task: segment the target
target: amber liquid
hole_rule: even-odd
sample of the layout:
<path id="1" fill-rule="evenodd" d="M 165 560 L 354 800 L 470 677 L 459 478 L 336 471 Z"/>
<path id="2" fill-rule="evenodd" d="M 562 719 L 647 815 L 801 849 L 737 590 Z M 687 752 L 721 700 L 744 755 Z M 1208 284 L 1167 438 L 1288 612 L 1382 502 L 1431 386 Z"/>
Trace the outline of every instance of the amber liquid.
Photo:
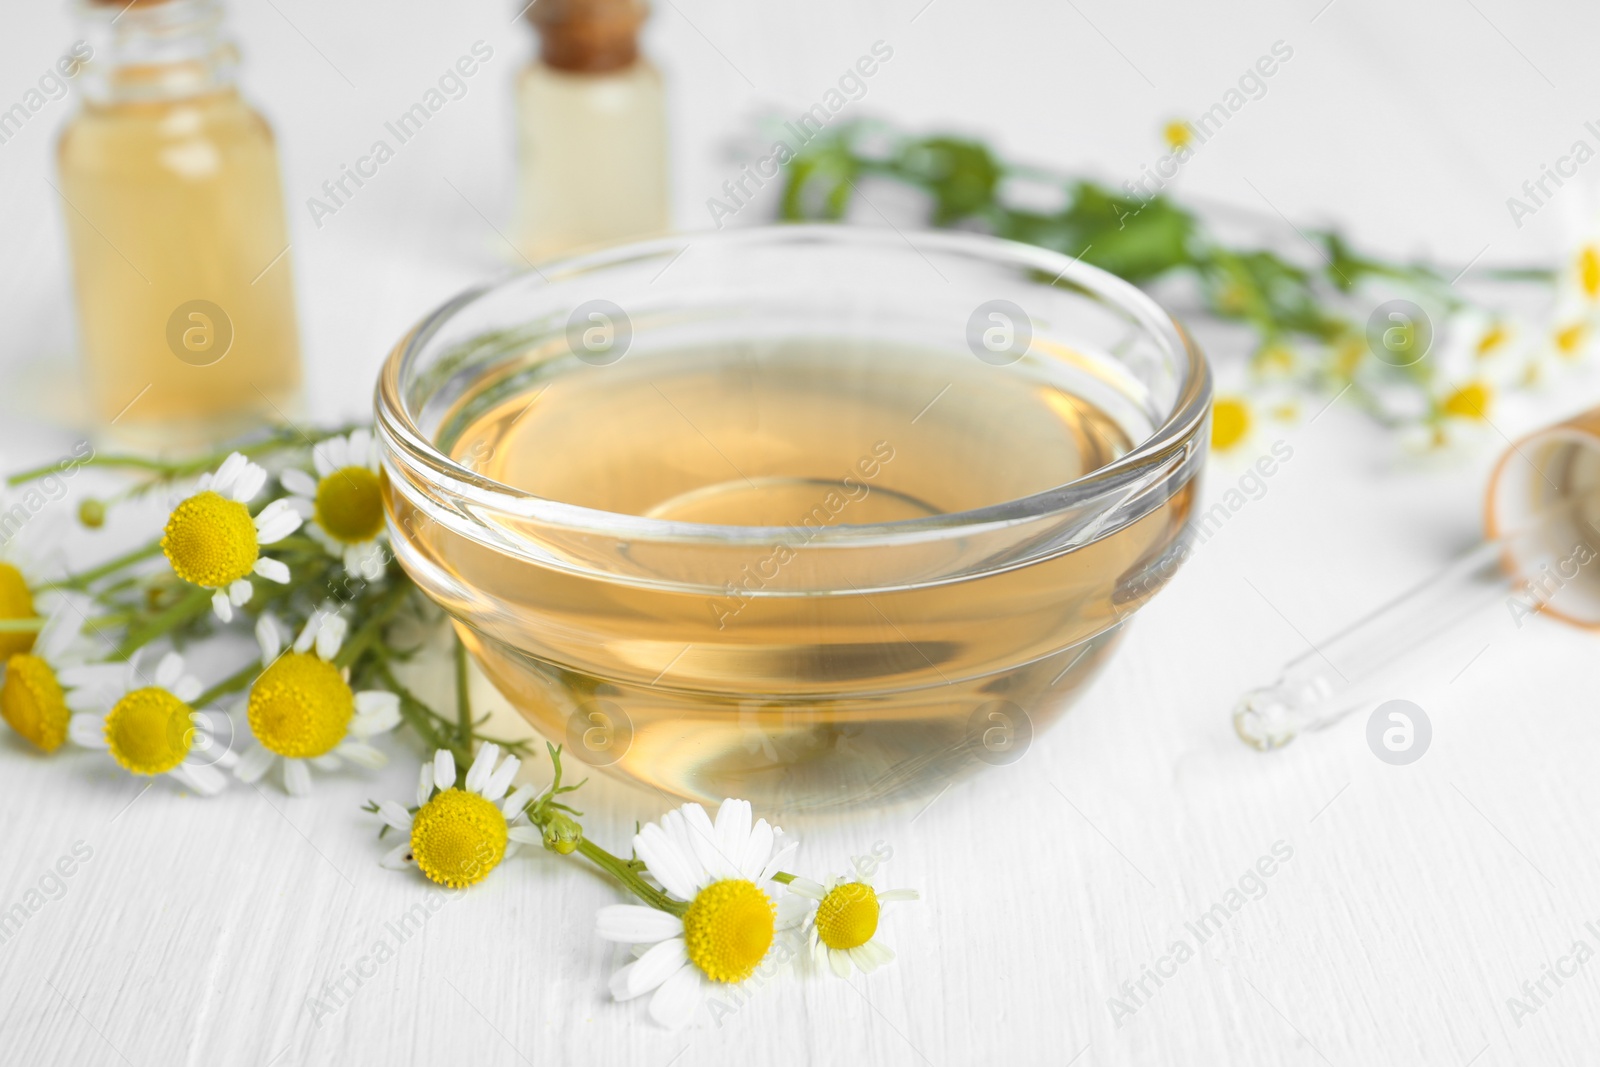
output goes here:
<path id="1" fill-rule="evenodd" d="M 86 383 L 96 415 L 127 435 L 206 440 L 257 418 L 286 418 L 299 385 L 300 365 L 288 242 L 274 141 L 266 123 L 230 89 L 184 99 L 88 105 L 65 129 L 59 145 L 60 188 L 71 246 Z"/>
<path id="2" fill-rule="evenodd" d="M 461 631 L 493 682 L 543 733 L 586 762 L 615 767 L 666 792 L 699 797 L 745 796 L 780 811 L 877 801 L 936 790 L 969 768 L 1013 762 L 1096 672 L 1130 608 L 1124 578 L 1162 554 L 1178 534 L 1190 505 L 1187 491 L 1118 532 L 1034 563 L 938 584 L 884 583 L 883 571 L 817 549 L 814 531 L 952 513 L 1009 501 L 1068 482 L 1124 454 L 1147 428 L 1123 425 L 1073 391 L 981 363 L 968 354 L 802 339 L 627 358 L 606 368 L 565 361 L 484 382 L 459 400 L 444 449 L 483 475 L 553 500 L 631 515 L 728 525 L 785 527 L 768 547 L 709 555 L 702 567 L 670 545 L 616 545 L 635 571 L 626 578 L 505 553 L 423 521 L 397 501 L 397 525 L 412 532 L 420 579 L 462 623 Z M 935 555 L 957 549 L 942 543 L 902 550 Z M 673 578 L 657 583 L 638 579 L 654 567 Z"/>

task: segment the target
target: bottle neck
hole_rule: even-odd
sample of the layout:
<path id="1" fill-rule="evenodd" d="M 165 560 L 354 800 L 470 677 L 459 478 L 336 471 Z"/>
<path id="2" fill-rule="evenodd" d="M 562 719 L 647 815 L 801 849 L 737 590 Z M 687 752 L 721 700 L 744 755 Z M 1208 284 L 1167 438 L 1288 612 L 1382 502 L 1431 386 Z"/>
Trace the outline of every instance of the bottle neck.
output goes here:
<path id="1" fill-rule="evenodd" d="M 551 68 L 572 73 L 602 74 L 626 70 L 639 59 L 637 35 L 648 12 L 644 0 L 540 0 L 529 7 L 526 18 L 537 28 L 540 42 L 540 61 Z"/>
<path id="2" fill-rule="evenodd" d="M 84 68 L 83 89 L 91 103 L 106 104 L 175 100 L 210 94 L 234 86 L 238 59 L 237 49 L 226 33 L 224 12 L 218 0 L 78 0 L 78 16 L 84 37 L 93 52 Z"/>

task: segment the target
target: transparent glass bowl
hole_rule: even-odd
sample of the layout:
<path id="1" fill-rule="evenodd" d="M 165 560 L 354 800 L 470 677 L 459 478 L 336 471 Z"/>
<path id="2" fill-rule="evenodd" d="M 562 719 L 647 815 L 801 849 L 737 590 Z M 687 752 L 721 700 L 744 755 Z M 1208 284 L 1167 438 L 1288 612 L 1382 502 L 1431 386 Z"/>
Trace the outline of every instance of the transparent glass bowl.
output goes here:
<path id="1" fill-rule="evenodd" d="M 1014 763 L 1096 674 L 1128 619 L 1181 563 L 1209 433 L 1210 376 L 1202 355 L 1174 320 L 1134 286 L 1053 252 L 976 235 L 799 225 L 695 234 L 606 249 L 463 294 L 427 317 L 393 350 L 376 401 L 392 536 L 401 565 L 449 614 L 483 670 L 539 731 L 577 759 L 683 797 L 745 796 L 777 811 L 869 804 L 934 792 L 973 768 Z M 745 492 L 780 495 L 799 521 L 769 522 L 765 510 L 701 505 Z M 728 463 L 727 484 L 692 491 L 712 451 Z"/>

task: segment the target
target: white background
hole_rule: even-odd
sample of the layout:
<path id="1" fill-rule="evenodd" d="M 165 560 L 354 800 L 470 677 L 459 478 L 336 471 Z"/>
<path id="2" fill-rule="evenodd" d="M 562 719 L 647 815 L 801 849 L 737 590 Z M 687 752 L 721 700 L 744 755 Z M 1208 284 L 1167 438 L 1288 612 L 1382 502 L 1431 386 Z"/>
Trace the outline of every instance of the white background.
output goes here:
<path id="1" fill-rule="evenodd" d="M 1410 464 L 1355 411 L 1341 406 L 1277 432 L 1295 451 L 1264 496 L 1236 514 L 1140 619 L 1094 692 L 1019 763 L 953 787 L 930 807 L 792 824 L 813 868 L 834 868 L 883 841 L 895 852 L 882 884 L 920 887 L 927 898 L 884 922 L 899 961 L 867 979 L 785 978 L 724 1023 L 668 1034 L 604 993 L 617 953 L 591 936 L 593 910 L 618 894 L 582 867 L 541 854 L 513 861 L 434 917 L 337 1015 L 316 1026 L 305 999 L 354 964 L 425 891 L 424 881 L 386 872 L 360 802 L 413 789 L 412 756 L 372 779 L 324 779 L 313 800 L 240 788 L 213 803 L 142 785 L 88 755 L 39 759 L 9 735 L 0 744 L 0 911 L 15 903 L 79 840 L 94 856 L 0 951 L 0 1062 L 157 1065 L 443 1062 L 665 1064 L 909 1063 L 1488 1065 L 1591 1063 L 1600 1047 L 1600 962 L 1591 961 L 1518 1026 L 1506 1003 L 1600 921 L 1596 697 L 1592 639 L 1542 620 L 1480 648 L 1470 642 L 1391 686 L 1432 715 L 1434 744 L 1420 763 L 1396 769 L 1373 758 L 1357 719 L 1268 757 L 1244 750 L 1227 724 L 1233 699 L 1316 639 L 1430 571 L 1476 538 L 1488 454 L 1450 466 Z M 1458 0 L 1185 3 L 661 0 L 648 42 L 669 83 L 678 225 L 704 227 L 707 199 L 735 169 L 724 146 L 762 112 L 797 115 L 878 39 L 895 49 L 855 111 L 985 136 L 1011 156 L 1123 180 L 1160 154 L 1159 124 L 1209 107 L 1279 39 L 1295 56 L 1182 174 L 1176 192 L 1314 222 L 1341 220 L 1358 239 L 1392 254 L 1428 253 L 1452 264 L 1555 262 L 1573 190 L 1518 231 L 1504 201 L 1600 118 L 1599 13 L 1577 4 Z M 313 415 L 362 414 L 378 362 L 413 320 L 459 289 L 509 269 L 513 81 L 532 37 L 505 2 L 242 0 L 231 11 L 245 55 L 244 85 L 280 136 Z M 64 454 L 76 395 L 71 300 L 51 152 L 74 99 L 53 103 L 0 151 L 0 449 L 8 466 Z M 485 71 L 341 213 L 315 228 L 304 202 L 479 39 L 495 48 Z M 1294 858 L 1132 1018 L 1115 1025 L 1106 1004 L 1281 839 Z M 78 35 L 59 4 L 11 5 L 0 41 L 0 107 L 12 104 Z M 601 780 L 584 791 L 589 832 L 621 848 L 634 820 L 659 815 L 660 798 Z M 1579 376 L 1496 419 L 1512 435 L 1600 400 L 1596 381 Z M 1223 376 L 1238 375 L 1240 338 L 1202 331 Z M 1238 478 L 1225 464 L 1209 477 L 1213 496 Z"/>

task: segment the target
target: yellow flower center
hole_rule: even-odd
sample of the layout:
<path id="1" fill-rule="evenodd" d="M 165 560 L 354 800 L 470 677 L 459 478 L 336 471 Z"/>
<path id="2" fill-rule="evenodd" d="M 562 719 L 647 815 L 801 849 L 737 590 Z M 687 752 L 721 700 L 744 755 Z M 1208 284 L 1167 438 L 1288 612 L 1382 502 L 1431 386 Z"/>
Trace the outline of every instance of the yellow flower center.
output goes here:
<path id="1" fill-rule="evenodd" d="M 1555 343 L 1558 350 L 1564 357 L 1571 357 L 1577 354 L 1585 340 L 1587 333 L 1587 324 L 1580 322 L 1561 329 L 1555 334 Z"/>
<path id="2" fill-rule="evenodd" d="M 1477 357 L 1482 358 L 1487 357 L 1504 344 L 1509 336 L 1509 331 L 1504 324 L 1496 322 L 1492 325 L 1479 340 L 1476 349 Z"/>
<path id="3" fill-rule="evenodd" d="M 228 499 L 213 491 L 206 490 L 189 497 L 174 509 L 166 525 L 161 542 L 162 549 L 177 575 L 184 580 L 206 588 L 221 588 L 250 574 L 258 558 L 259 548 L 253 519 L 244 504 Z"/>
<path id="4" fill-rule="evenodd" d="M 70 714 L 61 687 L 54 672 L 44 660 L 31 654 L 14 654 L 7 661 L 4 683 L 0 688 L 0 715 L 18 733 L 46 752 L 53 752 L 65 742 Z"/>
<path id="5" fill-rule="evenodd" d="M 687 953 L 691 961 L 711 980 L 728 983 L 741 982 L 750 976 L 766 954 L 774 937 L 776 908 L 771 898 L 751 881 L 731 879 L 713 883 L 698 893 L 683 918 Z"/>
<path id="6" fill-rule="evenodd" d="M 145 775 L 160 774 L 176 768 L 189 754 L 195 730 L 191 707 L 164 688 L 146 687 L 129 692 L 114 705 L 105 722 L 105 736 L 114 759 L 131 773 Z"/>
<path id="7" fill-rule="evenodd" d="M 875 892 L 870 886 L 857 882 L 840 884 L 827 893 L 819 904 L 815 920 L 818 935 L 823 944 L 833 949 L 851 949 L 867 943 L 876 933 L 880 915 L 880 904 Z"/>
<path id="8" fill-rule="evenodd" d="M 1444 400 L 1441 406 L 1444 414 L 1471 420 L 1486 420 L 1488 408 L 1493 398 L 1493 393 L 1490 387 L 1484 383 L 1475 381 L 1454 390 Z"/>
<path id="9" fill-rule="evenodd" d="M 1353 377 L 1364 360 L 1368 350 L 1365 339 L 1361 337 L 1350 337 L 1339 343 L 1335 351 L 1334 366 L 1336 376 L 1342 380 L 1348 380 Z"/>
<path id="10" fill-rule="evenodd" d="M 1249 407 L 1242 399 L 1230 397 L 1219 397 L 1213 403 L 1211 439 L 1212 447 L 1218 451 L 1226 451 L 1238 445 L 1250 431 L 1252 419 Z"/>
<path id="11" fill-rule="evenodd" d="M 1593 245 L 1586 245 L 1580 252 L 1577 265 L 1580 284 L 1585 295 L 1592 301 L 1600 299 L 1600 251 Z"/>
<path id="12" fill-rule="evenodd" d="M 277 659 L 254 681 L 248 700 L 248 718 L 253 736 L 270 751 L 289 758 L 309 758 L 326 754 L 345 738 L 354 710 L 354 694 L 336 666 L 310 653 L 288 652 Z"/>
<path id="13" fill-rule="evenodd" d="M 411 835 L 411 851 L 420 869 L 433 881 L 455 889 L 480 883 L 503 859 L 508 839 L 506 820 L 498 807 L 478 794 L 454 788 L 437 794 L 415 814 Z"/>
<path id="14" fill-rule="evenodd" d="M 1189 122 L 1181 120 L 1174 120 L 1165 125 L 1163 131 L 1165 140 L 1172 149 L 1176 150 L 1191 143 L 1193 132 Z"/>
<path id="15" fill-rule="evenodd" d="M 19 569 L 9 563 L 0 563 L 0 619 L 33 619 L 37 617 L 31 592 Z M 31 631 L 0 633 L 0 657 L 31 651 L 37 634 Z"/>
<path id="16" fill-rule="evenodd" d="M 315 499 L 315 520 L 328 535 L 340 543 L 353 544 L 372 540 L 382 529 L 384 518 L 380 479 L 378 474 L 363 466 L 350 466 L 333 472 L 319 482 Z"/>

